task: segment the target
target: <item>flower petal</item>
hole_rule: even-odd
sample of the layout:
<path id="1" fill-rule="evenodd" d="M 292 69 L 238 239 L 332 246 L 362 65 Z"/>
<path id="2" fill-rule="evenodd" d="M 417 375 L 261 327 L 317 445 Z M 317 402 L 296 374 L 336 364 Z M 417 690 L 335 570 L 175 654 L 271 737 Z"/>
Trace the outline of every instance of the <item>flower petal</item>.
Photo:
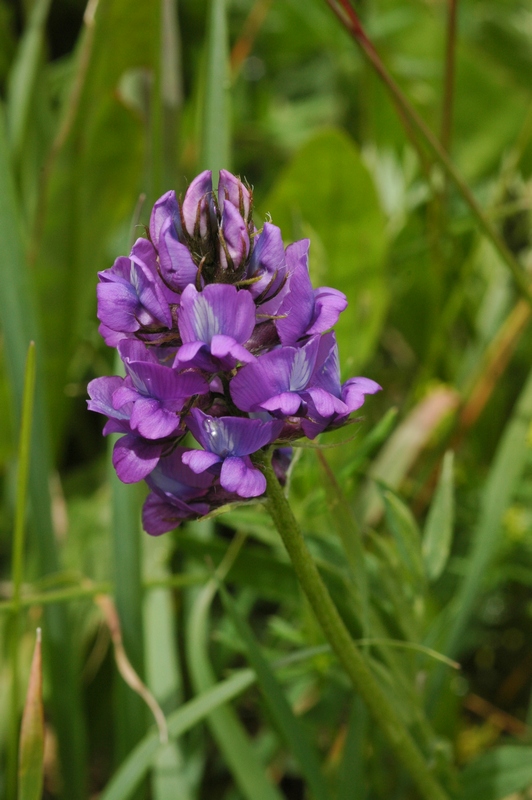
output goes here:
<path id="1" fill-rule="evenodd" d="M 244 459 L 237 457 L 228 457 L 223 462 L 220 475 L 220 485 L 228 491 L 237 493 L 240 496 L 246 498 L 262 495 L 266 489 L 266 480 L 263 474 L 256 468 L 252 466 L 248 459 Z"/>
<path id="2" fill-rule="evenodd" d="M 120 480 L 125 483 L 134 483 L 143 479 L 156 467 L 162 452 L 163 445 L 147 441 L 133 434 L 127 434 L 115 442 L 112 459 L 113 465 Z"/>
<path id="3" fill-rule="evenodd" d="M 220 457 L 212 452 L 201 450 L 191 450 L 182 454 L 182 459 L 183 463 L 189 466 L 192 471 L 198 474 L 205 471 L 215 464 L 220 462 Z"/>

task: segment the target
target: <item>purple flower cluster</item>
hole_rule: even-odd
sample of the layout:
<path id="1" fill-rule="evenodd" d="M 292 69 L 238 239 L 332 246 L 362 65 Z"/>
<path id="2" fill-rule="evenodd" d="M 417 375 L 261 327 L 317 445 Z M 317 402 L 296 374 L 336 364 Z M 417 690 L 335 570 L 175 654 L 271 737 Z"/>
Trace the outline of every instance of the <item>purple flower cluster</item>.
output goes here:
<path id="1" fill-rule="evenodd" d="M 290 441 L 305 436 L 312 439 L 322 432 L 339 426 L 380 386 L 370 379 L 358 377 L 341 384 L 337 344 L 332 329 L 347 304 L 345 296 L 334 288 L 312 288 L 308 266 L 309 240 L 301 240 L 284 248 L 280 229 L 267 221 L 259 232 L 252 221 L 252 194 L 247 186 L 223 169 L 215 195 L 210 171 L 202 172 L 190 185 L 182 202 L 170 191 L 154 204 L 147 238 L 138 238 L 128 257 L 119 257 L 111 268 L 99 273 L 98 306 L 99 329 L 107 344 L 117 348 L 124 365 L 125 377 L 101 377 L 89 383 L 89 408 L 108 417 L 103 433 L 123 433 L 114 446 L 113 464 L 121 481 L 130 483 L 145 479 L 151 490 L 143 507 L 143 524 L 148 533 L 159 534 L 175 528 L 183 520 L 197 518 L 228 502 L 260 496 L 266 491 L 265 478 L 250 456 L 276 442 L 273 464 L 282 481 L 289 463 Z M 202 449 L 182 446 L 187 432 L 192 435 Z"/>

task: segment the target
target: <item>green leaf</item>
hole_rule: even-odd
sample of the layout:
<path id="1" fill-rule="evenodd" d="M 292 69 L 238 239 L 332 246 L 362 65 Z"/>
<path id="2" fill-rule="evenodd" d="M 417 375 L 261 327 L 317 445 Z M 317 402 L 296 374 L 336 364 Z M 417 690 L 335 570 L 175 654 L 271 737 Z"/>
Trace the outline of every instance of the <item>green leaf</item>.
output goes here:
<path id="1" fill-rule="evenodd" d="M 116 230 L 129 224 L 140 193 L 149 190 L 150 177 L 146 168 L 149 121 L 147 108 L 133 106 L 124 89 L 124 80 L 134 72 L 142 83 L 145 98 L 149 93 L 159 62 L 159 5 L 137 3 L 132 0 L 101 0 L 91 6 L 94 16 L 87 15 L 75 56 L 70 91 L 64 105 L 60 131 L 46 165 L 37 236 L 32 246 L 35 251 L 35 269 L 39 303 L 41 308 L 50 401 L 53 408 L 54 443 L 59 448 L 70 401 L 65 393 L 65 384 L 81 377 L 68 372 L 81 339 L 97 329 L 94 311 L 97 271 L 111 267 L 113 256 L 129 245 L 116 242 Z"/>
<path id="2" fill-rule="evenodd" d="M 4 115 L 0 113 L 0 228 L 2 232 L 2 257 L 0 261 L 0 282 L 2 286 L 2 302 L 0 306 L 0 315 L 6 351 L 6 360 L 11 386 L 14 407 L 18 416 L 23 403 L 24 369 L 26 351 L 30 341 L 35 341 L 37 352 L 42 353 L 39 325 L 34 294 L 34 281 L 27 264 L 20 227 L 19 215 L 4 125 Z M 63 777 L 73 800 L 83 797 L 85 774 L 84 754 L 85 738 L 74 661 L 72 655 L 70 622 L 65 607 L 50 606 L 45 610 L 46 629 L 53 633 L 46 640 L 47 659 L 53 691 L 54 719 L 58 737 L 60 758 L 64 772 Z M 30 540 L 37 549 L 40 575 L 45 575 L 59 571 L 59 561 L 52 522 L 49 481 L 52 464 L 47 410 L 41 361 L 37 361 L 34 421 L 32 431 L 32 457 L 30 465 L 29 490 L 33 514 Z"/>
<path id="3" fill-rule="evenodd" d="M 41 800 L 43 783 L 44 739 L 44 713 L 42 699 L 42 667 L 41 644 L 41 632 L 38 628 L 34 653 L 32 661 L 28 689 L 22 721 L 20 738 L 19 771 L 18 800 Z"/>
<path id="4" fill-rule="evenodd" d="M 251 664 L 255 671 L 266 702 L 275 721 L 286 743 L 299 764 L 303 775 L 307 782 L 308 786 L 316 800 L 328 800 L 328 789 L 322 774 L 320 764 L 315 750 L 308 739 L 305 727 L 294 714 L 274 673 L 263 655 L 251 629 L 224 587 L 219 586 L 224 605 L 234 623 L 238 633 L 245 645 Z"/>
<path id="5" fill-rule="evenodd" d="M 402 500 L 393 492 L 385 488 L 382 493 L 385 505 L 386 518 L 397 545 L 398 550 L 406 567 L 414 582 L 423 584 L 425 580 L 423 563 L 421 553 L 421 538 L 418 526 L 410 510 Z"/>
<path id="6" fill-rule="evenodd" d="M 454 455 L 452 451 L 448 451 L 444 457 L 440 476 L 433 500 L 429 510 L 423 534 L 422 552 L 427 575 L 430 581 L 436 580 L 441 574 L 447 562 L 451 546 L 453 533 L 454 517 L 453 470 L 454 462 Z"/>
<path id="7" fill-rule="evenodd" d="M 355 143 L 343 131 L 332 129 L 318 133 L 302 147 L 281 175 L 261 207 L 292 241 L 308 233 L 317 240 L 311 249 L 310 261 L 315 285 L 324 284 L 342 288 L 350 302 L 335 328 L 345 369 L 355 373 L 370 357 L 378 339 L 389 300 L 389 292 L 384 270 L 384 261 L 387 244 L 385 222 L 372 179 L 362 161 Z M 315 259 L 318 249 L 321 257 L 319 264 Z"/>
<path id="8" fill-rule="evenodd" d="M 496 748 L 482 755 L 466 767 L 461 776 L 462 789 L 458 796 L 458 800 L 502 800 L 514 794 L 528 789 L 532 784 L 532 747 L 508 745 Z"/>

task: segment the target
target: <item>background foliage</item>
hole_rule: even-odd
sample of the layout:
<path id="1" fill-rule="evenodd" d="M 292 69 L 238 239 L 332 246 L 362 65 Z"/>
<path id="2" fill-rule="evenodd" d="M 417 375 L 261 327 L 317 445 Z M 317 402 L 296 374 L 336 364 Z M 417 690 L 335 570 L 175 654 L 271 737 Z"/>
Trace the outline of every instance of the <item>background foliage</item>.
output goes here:
<path id="1" fill-rule="evenodd" d="M 337 329 L 345 377 L 361 373 L 379 381 L 385 390 L 367 402 L 361 424 L 321 439 L 330 449 L 299 449 L 291 484 L 290 499 L 332 595 L 383 687 L 449 795 L 458 799 L 524 797 L 532 784 L 531 684 L 532 580 L 530 309 L 505 261 L 414 126 L 405 123 L 382 81 L 324 0 L 179 0 L 89 0 L 33 0 L 17 4 L 0 0 L 0 281 L 0 419 L 0 795 L 15 798 L 18 733 L 37 626 L 42 626 L 45 718 L 44 797 L 181 799 L 414 798 L 416 793 L 339 669 L 302 597 L 282 546 L 260 505 L 251 505 L 152 540 L 139 530 L 142 487 L 123 487 L 111 474 L 100 420 L 85 410 L 86 383 L 113 370 L 112 355 L 99 339 L 95 314 L 96 273 L 128 250 L 155 199 L 171 187 L 182 193 L 198 170 L 225 165 L 254 185 L 257 225 L 270 215 L 289 241 L 309 235 L 314 282 L 342 289 L 351 301 Z M 532 9 L 525 0 L 363 0 L 356 8 L 384 64 L 443 145 L 525 278 L 531 267 L 532 137 Z M 18 470 L 28 459 L 18 448 L 26 354 L 30 340 L 35 340 L 37 368 L 24 542 L 25 489 Z M 169 717 L 170 744 L 160 746 L 150 710 L 116 670 L 124 654 Z M 460 661 L 460 670 L 441 662 L 431 650 Z M 447 31 L 453 9 L 458 10 L 455 39 Z"/>

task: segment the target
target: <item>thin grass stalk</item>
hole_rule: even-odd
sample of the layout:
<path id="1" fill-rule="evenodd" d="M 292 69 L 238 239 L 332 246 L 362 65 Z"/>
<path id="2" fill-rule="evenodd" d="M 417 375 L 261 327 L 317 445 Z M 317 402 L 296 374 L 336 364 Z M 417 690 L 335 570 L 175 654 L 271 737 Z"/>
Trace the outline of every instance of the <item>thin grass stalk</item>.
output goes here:
<path id="1" fill-rule="evenodd" d="M 28 482 L 31 446 L 31 436 L 35 383 L 35 344 L 31 342 L 27 353 L 25 373 L 23 403 L 18 459 L 17 486 L 12 565 L 12 579 L 13 589 L 11 631 L 11 684 L 9 733 L 7 743 L 6 798 L 15 800 L 17 791 L 17 780 L 19 712 L 20 693 L 19 680 L 19 645 L 22 629 L 20 598 L 24 566 L 24 546 Z"/>
<path id="2" fill-rule="evenodd" d="M 112 497 L 112 531 L 114 594 L 125 650 L 136 673 L 144 680 L 144 657 L 141 571 L 140 510 L 138 486 L 121 484 L 111 465 L 109 469 Z M 117 676 L 116 681 L 115 706 L 115 759 L 119 764 L 145 734 L 147 725 L 146 709 L 140 697 L 136 694 Z"/>
<path id="3" fill-rule="evenodd" d="M 433 775 L 408 730 L 382 691 L 369 668 L 367 662 L 352 639 L 332 600 L 307 547 L 294 515 L 274 472 L 269 459 L 265 458 L 260 465 L 267 481 L 267 508 L 282 539 L 302 588 L 312 608 L 325 636 L 351 681 L 356 692 L 360 695 L 394 751 L 398 760 L 408 773 L 425 800 L 448 800 L 448 796 Z"/>
<path id="4" fill-rule="evenodd" d="M 361 24 L 358 16 L 348 0 L 325 0 L 357 43 L 396 103 L 403 113 L 399 115 L 402 120 L 405 115 L 414 128 L 420 135 L 427 146 L 436 162 L 440 165 L 448 179 L 452 182 L 477 221 L 479 228 L 491 242 L 512 274 L 516 287 L 521 294 L 532 304 L 532 292 L 521 266 L 477 202 L 470 188 L 458 172 L 441 143 L 408 100 L 398 85 L 385 67 L 372 42 L 368 37 Z"/>
<path id="5" fill-rule="evenodd" d="M 449 153 L 451 144 L 453 115 L 454 87 L 455 63 L 457 25 L 457 12 L 458 0 L 448 0 L 448 5 L 445 60 L 444 85 L 441 121 L 440 141 L 445 151 Z"/>

